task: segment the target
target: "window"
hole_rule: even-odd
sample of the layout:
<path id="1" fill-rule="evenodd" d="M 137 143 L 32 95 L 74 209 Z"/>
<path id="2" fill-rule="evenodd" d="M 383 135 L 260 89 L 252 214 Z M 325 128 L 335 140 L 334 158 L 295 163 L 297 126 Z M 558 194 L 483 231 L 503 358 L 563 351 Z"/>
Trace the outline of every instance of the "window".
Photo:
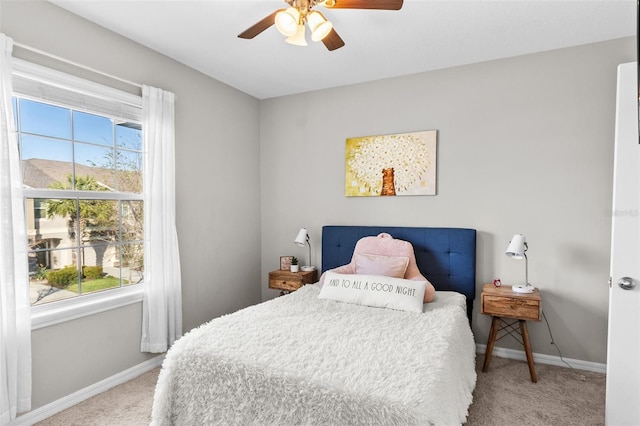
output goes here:
<path id="1" fill-rule="evenodd" d="M 31 303 L 33 307 L 49 306 L 66 307 L 95 303 L 98 299 L 109 299 L 144 281 L 143 208 L 141 102 L 138 97 L 43 68 L 20 62 L 14 77 L 14 92 L 13 105 L 22 164 L 27 229 Z"/>

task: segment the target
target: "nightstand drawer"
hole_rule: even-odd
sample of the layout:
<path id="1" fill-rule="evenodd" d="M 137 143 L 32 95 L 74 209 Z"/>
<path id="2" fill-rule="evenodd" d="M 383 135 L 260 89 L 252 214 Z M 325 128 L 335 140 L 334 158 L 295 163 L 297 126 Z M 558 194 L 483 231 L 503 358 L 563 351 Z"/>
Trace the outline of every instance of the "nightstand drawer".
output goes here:
<path id="1" fill-rule="evenodd" d="M 515 297 L 495 296 L 483 294 L 482 301 L 481 312 L 485 314 L 501 317 L 509 317 L 526 320 L 540 320 L 540 301 Z"/>
<path id="2" fill-rule="evenodd" d="M 301 280 L 290 281 L 285 279 L 269 278 L 269 288 L 282 290 L 287 291 L 294 291 L 298 289 L 303 285 Z"/>
<path id="3" fill-rule="evenodd" d="M 293 292 L 300 288 L 304 285 L 314 283 L 317 279 L 317 270 L 310 271 L 288 272 L 290 271 L 277 270 L 269 273 L 269 288 L 274 289 L 281 290 L 281 292 Z"/>

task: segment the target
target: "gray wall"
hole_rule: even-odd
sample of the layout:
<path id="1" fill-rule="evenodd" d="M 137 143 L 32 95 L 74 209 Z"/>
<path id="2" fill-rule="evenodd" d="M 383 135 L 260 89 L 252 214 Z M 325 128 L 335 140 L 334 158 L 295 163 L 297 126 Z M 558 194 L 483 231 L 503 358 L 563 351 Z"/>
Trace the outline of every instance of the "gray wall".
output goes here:
<path id="1" fill-rule="evenodd" d="M 259 172 L 259 104 L 258 100 L 46 2 L 1 2 L 0 30 L 19 42 L 126 79 L 163 88 L 176 93 L 176 181 L 177 223 L 182 267 L 184 330 L 188 330 L 210 319 L 260 301 L 260 248 L 257 243 L 260 233 Z M 32 333 L 33 355 L 33 408 L 37 408 L 142 362 L 151 356 L 140 352 L 141 304 L 130 306 L 37 330 Z M 38 62 L 49 63 L 16 47 L 15 55 Z M 89 73 L 58 65 L 65 71 L 93 78 Z M 256 243 L 228 244 L 227 241 L 250 241 Z M 237 269 L 239 259 L 244 266 Z"/>
<path id="2" fill-rule="evenodd" d="M 266 100 L 260 103 L 260 119 L 262 222 L 262 297 L 274 297 L 278 292 L 268 289 L 267 272 L 277 268 L 279 255 L 294 255 L 306 259 L 307 251 L 291 243 L 299 227 L 306 226 L 311 234 L 314 264 L 319 266 L 321 227 L 328 224 L 467 227 L 478 229 L 477 295 L 473 330 L 478 343 L 486 343 L 490 319 L 480 314 L 478 302 L 482 284 L 500 277 L 505 284 L 524 283 L 524 263 L 507 258 L 504 253 L 512 235 L 521 232 L 529 241 L 529 279 L 542 291 L 543 309 L 564 357 L 602 363 L 606 360 L 609 261 L 615 104 L 616 65 L 634 60 L 635 39 L 629 38 L 332 89 Z M 344 197 L 345 139 L 349 137 L 416 131 L 438 129 L 438 175 L 437 196 L 353 198 Z M 532 323 L 529 328 L 534 352 L 556 355 L 544 323 Z M 506 338 L 498 346 L 522 349 Z"/>

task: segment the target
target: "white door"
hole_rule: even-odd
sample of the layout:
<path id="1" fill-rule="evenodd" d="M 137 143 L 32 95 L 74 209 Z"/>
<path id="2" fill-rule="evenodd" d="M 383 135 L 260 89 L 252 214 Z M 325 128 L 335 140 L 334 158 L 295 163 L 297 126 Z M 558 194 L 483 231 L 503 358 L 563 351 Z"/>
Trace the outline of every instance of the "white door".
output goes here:
<path id="1" fill-rule="evenodd" d="M 611 282 L 609 304 L 608 349 L 606 388 L 606 423 L 610 426 L 629 425 L 640 426 L 640 147 L 638 135 L 638 114 L 637 63 L 621 64 L 618 69 L 618 76 L 613 197 L 612 223 Z M 619 283 L 626 284 L 631 289 L 623 289 Z"/>

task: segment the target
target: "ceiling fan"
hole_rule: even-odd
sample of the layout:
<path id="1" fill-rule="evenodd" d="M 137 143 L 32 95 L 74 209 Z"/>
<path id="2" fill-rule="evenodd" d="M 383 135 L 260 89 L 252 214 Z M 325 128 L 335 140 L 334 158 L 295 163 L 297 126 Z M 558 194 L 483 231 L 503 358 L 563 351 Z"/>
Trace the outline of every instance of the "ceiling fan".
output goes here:
<path id="1" fill-rule="evenodd" d="M 322 41 L 329 51 L 336 50 L 346 44 L 333 28 L 332 22 L 326 20 L 323 14 L 313 8 L 319 5 L 332 9 L 367 9 L 390 10 L 399 10 L 403 4 L 403 0 L 284 0 L 290 7 L 276 10 L 238 35 L 239 38 L 252 39 L 274 24 L 279 31 L 288 38 L 284 40 L 293 45 L 306 46 L 305 31 L 305 23 L 309 26 L 311 33 L 311 40 L 316 41 Z"/>

